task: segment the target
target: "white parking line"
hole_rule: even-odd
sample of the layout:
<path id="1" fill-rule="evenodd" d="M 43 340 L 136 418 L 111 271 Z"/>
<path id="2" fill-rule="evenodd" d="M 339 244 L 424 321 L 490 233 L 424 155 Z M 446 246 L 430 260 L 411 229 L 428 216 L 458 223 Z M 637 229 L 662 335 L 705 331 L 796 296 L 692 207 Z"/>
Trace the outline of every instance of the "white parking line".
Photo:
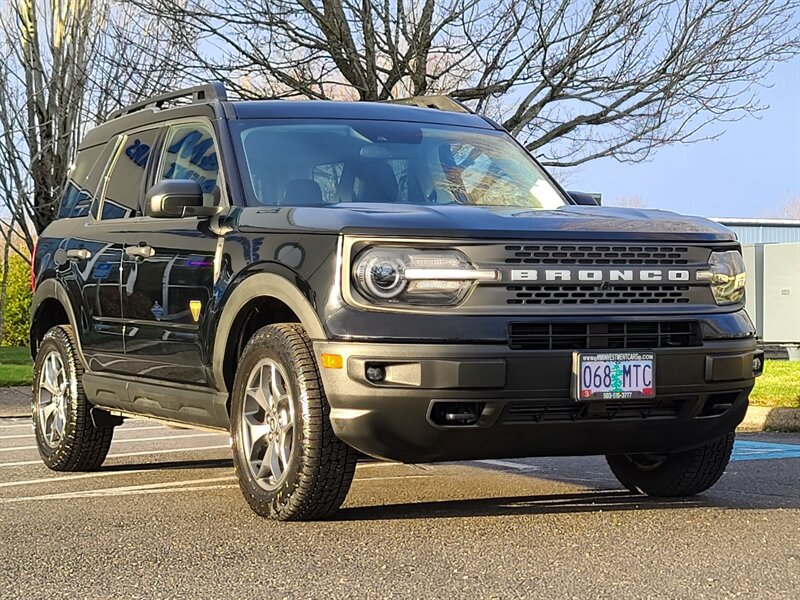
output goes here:
<path id="1" fill-rule="evenodd" d="M 182 452 L 197 451 L 219 449 L 230 449 L 230 444 L 196 447 L 158 450 L 123 453 L 107 456 L 108 459 L 150 455 L 155 455 Z M 27 461 L 22 461 L 7 463 L 0 463 L 0 467 L 16 467 L 41 464 L 41 460 L 31 460 Z"/>
<path id="2" fill-rule="evenodd" d="M 381 481 L 388 480 L 405 479 L 409 479 L 432 478 L 437 476 L 435 475 L 398 475 L 396 476 L 387 476 L 354 478 L 353 481 Z"/>
<path id="3" fill-rule="evenodd" d="M 35 435 L 33 431 L 31 433 L 15 435 L 6 435 L 0 436 L 0 440 L 21 439 L 25 438 L 30 440 L 31 438 L 35 439 Z"/>
<path id="4" fill-rule="evenodd" d="M 192 434 L 181 434 L 166 436 L 140 438 L 122 439 L 114 439 L 112 444 L 139 442 L 148 441 L 171 440 L 208 436 L 215 435 L 221 435 L 216 433 L 196 433 Z M 0 452 L 5 452 L 29 450 L 36 450 L 38 446 L 24 446 L 20 447 L 0 448 Z"/>
<path id="5" fill-rule="evenodd" d="M 143 473 L 154 470 L 150 469 L 136 469 L 138 470 L 120 471 L 113 471 L 81 474 L 68 476 L 54 476 L 46 478 L 18 481 L 0 483 L 0 488 L 14 487 L 30 485 L 35 485 L 45 483 L 53 483 L 68 482 L 73 480 L 111 476 Z"/>
<path id="6" fill-rule="evenodd" d="M 234 475 L 221 477 L 167 482 L 130 486 L 113 487 L 51 494 L 6 498 L 0 499 L 0 504 L 6 504 L 46 500 L 59 500 L 92 498 L 113 497 L 153 493 L 181 492 L 233 488 L 238 486 L 234 483 L 222 485 L 197 485 L 236 480 Z M 357 478 L 353 481 L 378 481 L 400 479 L 409 479 L 430 478 L 434 475 L 406 475 L 400 476 Z"/>
<path id="7" fill-rule="evenodd" d="M 537 466 L 503 460 L 485 459 L 487 460 L 477 460 L 472 462 L 494 466 L 513 469 L 519 471 L 534 471 L 541 470 L 541 468 Z"/>
<path id="8" fill-rule="evenodd" d="M 9 498 L 0 499 L 0 504 L 15 503 L 20 502 L 42 500 L 56 500 L 80 498 L 89 498 L 111 496 L 125 495 L 144 492 L 148 490 L 174 490 L 198 484 L 235 480 L 234 476 L 229 475 L 220 477 L 178 481 L 162 482 L 150 484 L 95 489 L 61 493 Z"/>
<path id="9" fill-rule="evenodd" d="M 146 431 L 150 429 L 161 429 L 165 430 L 168 428 L 161 425 L 154 425 L 151 427 L 133 427 L 126 429 L 119 429 L 114 432 L 114 438 L 115 440 L 120 433 L 129 433 L 142 431 Z M 3 435 L 0 439 L 5 440 L 19 440 L 27 438 L 36 439 L 36 434 L 32 431 L 29 433 L 24 433 L 17 435 Z"/>

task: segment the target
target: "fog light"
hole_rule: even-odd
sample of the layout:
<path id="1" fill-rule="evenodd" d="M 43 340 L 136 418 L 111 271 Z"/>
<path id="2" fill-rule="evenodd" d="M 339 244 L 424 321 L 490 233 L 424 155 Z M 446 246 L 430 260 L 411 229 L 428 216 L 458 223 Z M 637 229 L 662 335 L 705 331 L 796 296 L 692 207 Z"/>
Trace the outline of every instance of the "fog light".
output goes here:
<path id="1" fill-rule="evenodd" d="M 753 373 L 756 377 L 761 375 L 763 373 L 764 363 L 763 353 L 755 355 L 752 362 Z"/>
<path id="2" fill-rule="evenodd" d="M 379 383 L 385 380 L 386 375 L 385 368 L 379 365 L 368 365 L 365 373 L 367 380 L 373 383 Z"/>

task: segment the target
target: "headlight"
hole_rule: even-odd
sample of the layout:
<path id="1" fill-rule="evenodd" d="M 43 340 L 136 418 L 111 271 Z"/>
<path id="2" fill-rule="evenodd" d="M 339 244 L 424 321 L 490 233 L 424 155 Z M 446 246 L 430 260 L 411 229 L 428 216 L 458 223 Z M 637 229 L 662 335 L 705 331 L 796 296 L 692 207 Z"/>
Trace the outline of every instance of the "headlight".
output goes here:
<path id="1" fill-rule="evenodd" d="M 746 275 L 744 262 L 741 253 L 737 251 L 727 251 L 723 252 L 713 252 L 709 260 L 709 270 L 698 272 L 697 277 L 701 280 L 710 281 L 713 294 L 717 305 L 733 304 L 741 301 L 744 295 L 746 282 Z"/>
<path id="2" fill-rule="evenodd" d="M 353 279 L 357 290 L 368 300 L 376 304 L 443 305 L 455 305 L 462 301 L 475 283 L 479 281 L 495 281 L 499 275 L 497 270 L 477 270 L 461 252 L 454 250 L 437 250 L 394 247 L 372 247 L 360 252 L 353 265 Z"/>

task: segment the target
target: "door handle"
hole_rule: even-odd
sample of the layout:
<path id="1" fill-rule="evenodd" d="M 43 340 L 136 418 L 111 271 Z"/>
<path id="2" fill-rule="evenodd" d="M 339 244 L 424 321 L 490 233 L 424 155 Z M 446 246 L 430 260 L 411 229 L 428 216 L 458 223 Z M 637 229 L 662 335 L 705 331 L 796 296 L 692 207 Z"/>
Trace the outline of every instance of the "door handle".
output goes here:
<path id="1" fill-rule="evenodd" d="M 75 249 L 70 249 L 66 251 L 66 255 L 68 259 L 73 261 L 82 260 L 87 260 L 91 258 L 92 254 L 90 251 L 84 248 L 79 248 Z"/>
<path id="2" fill-rule="evenodd" d="M 155 255 L 155 251 L 152 247 L 145 245 L 139 245 L 137 246 L 130 246 L 125 248 L 125 253 L 128 257 L 137 258 L 149 258 Z"/>

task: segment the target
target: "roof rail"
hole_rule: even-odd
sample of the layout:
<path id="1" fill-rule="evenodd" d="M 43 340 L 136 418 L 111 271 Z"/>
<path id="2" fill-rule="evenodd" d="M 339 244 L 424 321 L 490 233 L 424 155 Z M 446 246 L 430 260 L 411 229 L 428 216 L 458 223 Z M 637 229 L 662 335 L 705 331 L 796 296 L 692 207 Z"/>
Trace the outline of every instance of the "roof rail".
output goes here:
<path id="1" fill-rule="evenodd" d="M 214 81 L 206 84 L 174 91 L 160 95 L 151 97 L 124 107 L 112 112 L 106 120 L 112 120 L 148 108 L 159 109 L 168 102 L 184 98 L 190 98 L 192 103 L 205 102 L 214 100 L 227 101 L 227 94 L 224 85 L 218 81 Z"/>
<path id="2" fill-rule="evenodd" d="M 417 96 L 413 97 L 388 100 L 388 102 L 392 103 L 410 105 L 425 108 L 429 108 L 452 112 L 473 113 L 472 110 L 460 101 L 445 95 L 432 95 L 428 96 Z"/>

